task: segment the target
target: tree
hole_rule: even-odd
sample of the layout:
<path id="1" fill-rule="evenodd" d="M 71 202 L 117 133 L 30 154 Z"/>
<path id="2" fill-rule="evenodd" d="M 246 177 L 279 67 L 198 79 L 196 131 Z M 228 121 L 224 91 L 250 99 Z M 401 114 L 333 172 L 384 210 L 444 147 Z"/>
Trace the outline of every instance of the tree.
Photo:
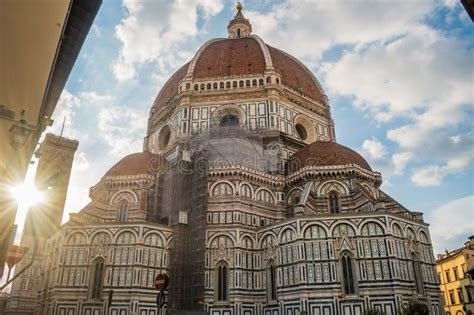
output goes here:
<path id="1" fill-rule="evenodd" d="M 428 315 L 430 314 L 428 306 L 424 302 L 417 300 L 409 300 L 408 304 L 402 308 L 401 315 Z"/>

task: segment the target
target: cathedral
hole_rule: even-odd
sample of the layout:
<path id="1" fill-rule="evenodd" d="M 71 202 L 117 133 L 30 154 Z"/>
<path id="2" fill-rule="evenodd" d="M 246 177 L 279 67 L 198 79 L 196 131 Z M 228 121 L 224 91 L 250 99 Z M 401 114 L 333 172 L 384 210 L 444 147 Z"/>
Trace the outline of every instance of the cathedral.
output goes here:
<path id="1" fill-rule="evenodd" d="M 212 39 L 202 45 L 191 60 L 176 71 L 162 87 L 150 109 L 143 150 L 124 157 L 108 170 L 96 185 L 90 188 L 90 203 L 76 213 L 41 245 L 41 265 L 14 281 L 9 306 L 23 307 L 23 314 L 158 315 L 155 277 L 162 272 L 170 277 L 162 314 L 268 315 L 363 315 L 369 310 L 379 310 L 388 315 L 395 315 L 413 298 L 428 304 L 431 314 L 443 314 L 428 226 L 421 213 L 410 211 L 380 189 L 383 177 L 357 152 L 336 142 L 335 129 L 328 99 L 319 81 L 307 67 L 294 57 L 267 44 L 252 32 L 252 26 L 238 4 L 236 16 L 228 23 L 228 38 Z"/>

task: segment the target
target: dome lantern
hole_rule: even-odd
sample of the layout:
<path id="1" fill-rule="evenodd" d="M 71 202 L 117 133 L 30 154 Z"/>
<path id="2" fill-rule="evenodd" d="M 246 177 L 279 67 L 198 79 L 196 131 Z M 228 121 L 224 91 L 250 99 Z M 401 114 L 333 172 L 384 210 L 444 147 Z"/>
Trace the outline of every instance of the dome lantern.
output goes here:
<path id="1" fill-rule="evenodd" d="M 245 18 L 242 13 L 243 5 L 239 2 L 238 1 L 236 8 L 237 12 L 233 20 L 230 21 L 228 27 L 227 26 L 228 32 L 228 37 L 231 39 L 246 37 L 250 36 L 252 31 L 252 27 L 248 19 Z"/>

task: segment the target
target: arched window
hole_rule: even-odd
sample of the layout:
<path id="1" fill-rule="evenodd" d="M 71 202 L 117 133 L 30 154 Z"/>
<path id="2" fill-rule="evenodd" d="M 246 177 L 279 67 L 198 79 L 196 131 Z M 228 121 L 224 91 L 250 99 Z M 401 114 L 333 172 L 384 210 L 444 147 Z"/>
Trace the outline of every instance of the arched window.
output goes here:
<path id="1" fill-rule="evenodd" d="M 190 83 L 187 83 L 186 86 L 186 90 L 190 90 Z"/>
<path id="2" fill-rule="evenodd" d="M 220 82 L 220 89 L 224 89 L 224 82 Z M 229 86 L 230 88 L 230 83 Z"/>
<path id="3" fill-rule="evenodd" d="M 231 88 L 231 82 L 229 81 L 227 82 L 226 83 L 226 88 Z"/>
<path id="4" fill-rule="evenodd" d="M 239 87 L 244 87 L 244 81 L 242 80 L 240 81 L 239 82 Z"/>
<path id="5" fill-rule="evenodd" d="M 212 193 L 213 196 L 231 196 L 234 194 L 233 189 L 231 185 L 225 182 L 222 182 L 214 186 Z"/>
<path id="6" fill-rule="evenodd" d="M 237 30 L 237 38 L 240 38 L 241 36 L 241 31 L 239 27 Z"/>
<path id="7" fill-rule="evenodd" d="M 100 299 L 102 294 L 102 288 L 104 276 L 104 259 L 101 257 L 97 257 L 94 261 L 92 268 L 91 286 L 90 295 L 91 299 Z"/>
<path id="8" fill-rule="evenodd" d="M 259 86 L 262 86 L 264 84 L 264 80 L 262 79 L 260 79 L 259 82 Z"/>
<path id="9" fill-rule="evenodd" d="M 233 88 L 237 88 L 237 81 L 233 81 Z"/>
<path id="10" fill-rule="evenodd" d="M 268 264 L 267 265 L 266 275 L 267 293 L 267 298 L 269 302 L 272 302 L 277 300 L 277 296 L 276 277 L 276 269 L 273 260 L 269 260 Z"/>
<path id="11" fill-rule="evenodd" d="M 329 209 L 331 214 L 335 214 L 340 212 L 339 201 L 339 199 L 337 193 L 333 192 L 330 192 L 328 196 L 329 205 Z"/>
<path id="12" fill-rule="evenodd" d="M 423 294 L 423 281 L 422 276 L 420 263 L 416 254 L 412 252 L 411 257 L 412 270 L 414 274 L 414 280 L 416 289 L 419 294 Z"/>
<path id="13" fill-rule="evenodd" d="M 211 90 L 212 86 L 211 88 L 211 83 L 208 83 L 207 86 L 207 90 Z"/>
<path id="14" fill-rule="evenodd" d="M 257 81 L 258 80 L 254 79 L 252 81 L 252 86 L 257 86 Z"/>
<path id="15" fill-rule="evenodd" d="M 129 205 L 127 201 L 123 200 L 122 200 L 119 205 L 118 211 L 117 214 L 117 222 L 127 222 L 128 220 L 128 211 Z"/>
<path id="16" fill-rule="evenodd" d="M 246 87 L 250 87 L 251 85 L 251 81 L 250 80 L 246 80 Z"/>
<path id="17" fill-rule="evenodd" d="M 231 127 L 238 126 L 239 124 L 239 119 L 237 116 L 230 114 L 226 114 L 228 115 L 224 115 L 220 120 L 220 126 L 223 127 Z"/>
<path id="18" fill-rule="evenodd" d="M 205 90 L 205 84 L 204 83 L 200 85 L 200 90 Z"/>
<path id="19" fill-rule="evenodd" d="M 194 90 L 197 91 L 199 88 L 198 84 L 195 84 L 194 86 Z"/>
<path id="20" fill-rule="evenodd" d="M 279 78 L 276 78 L 276 83 L 279 84 L 280 83 Z"/>
<path id="21" fill-rule="evenodd" d="M 267 83 L 271 83 L 271 77 L 267 77 L 266 80 Z"/>
<path id="22" fill-rule="evenodd" d="M 265 189 L 260 189 L 256 194 L 256 200 L 259 201 L 267 203 L 274 204 L 274 199 L 272 195 L 269 191 Z"/>
<path id="23" fill-rule="evenodd" d="M 350 254 L 348 252 L 344 252 L 341 256 L 342 282 L 343 287 L 343 291 L 345 295 L 354 295 L 355 293 L 355 280 L 353 267 L 352 262 L 352 258 Z"/>
<path id="24" fill-rule="evenodd" d="M 217 268 L 217 301 L 220 302 L 224 302 L 228 301 L 228 264 L 222 261 L 218 263 Z"/>
<path id="25" fill-rule="evenodd" d="M 240 193 L 241 197 L 250 198 L 252 198 L 252 190 L 250 186 L 246 184 L 242 184 L 240 189 Z"/>
<path id="26" fill-rule="evenodd" d="M 216 83 L 213 84 L 213 89 L 217 90 L 218 88 L 218 84 Z"/>

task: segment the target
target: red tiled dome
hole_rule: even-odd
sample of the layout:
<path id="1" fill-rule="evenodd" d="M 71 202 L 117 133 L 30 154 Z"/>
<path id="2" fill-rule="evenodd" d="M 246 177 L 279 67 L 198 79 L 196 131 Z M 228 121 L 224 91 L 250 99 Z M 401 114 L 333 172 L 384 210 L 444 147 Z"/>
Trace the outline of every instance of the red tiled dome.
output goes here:
<path id="1" fill-rule="evenodd" d="M 316 141 L 296 152 L 290 159 L 288 163 L 288 169 L 289 173 L 293 173 L 306 166 L 331 166 L 340 165 L 355 164 L 367 170 L 372 171 L 371 167 L 361 155 L 349 148 L 335 142 L 325 141 Z"/>
<path id="2" fill-rule="evenodd" d="M 104 176 L 126 176 L 144 174 L 148 174 L 153 175 L 158 173 L 162 171 L 165 167 L 167 163 L 167 160 L 161 156 L 154 154 L 150 152 L 141 152 L 128 155 L 123 158 L 110 168 Z"/>
<path id="3" fill-rule="evenodd" d="M 250 75 L 262 75 L 268 67 L 265 60 L 264 52 L 256 37 L 251 36 L 235 39 L 218 39 L 204 45 L 200 52 L 196 57 L 192 78 L 201 80 L 222 77 Z M 280 74 L 282 85 L 289 87 L 323 104 L 326 103 L 323 91 L 318 82 L 307 68 L 295 58 L 280 50 L 264 44 L 267 49 L 275 71 Z M 189 67 L 193 61 L 190 61 L 179 69 L 165 84 L 155 100 L 154 105 L 158 107 L 164 106 L 169 100 L 178 94 L 179 82 L 185 77 Z"/>
<path id="4" fill-rule="evenodd" d="M 199 79 L 232 76 L 238 76 L 256 74 L 263 74 L 266 66 L 264 56 L 259 44 L 254 38 L 250 37 L 244 38 L 219 40 L 208 45 L 201 53 L 198 57 L 194 71 L 193 77 Z"/>

